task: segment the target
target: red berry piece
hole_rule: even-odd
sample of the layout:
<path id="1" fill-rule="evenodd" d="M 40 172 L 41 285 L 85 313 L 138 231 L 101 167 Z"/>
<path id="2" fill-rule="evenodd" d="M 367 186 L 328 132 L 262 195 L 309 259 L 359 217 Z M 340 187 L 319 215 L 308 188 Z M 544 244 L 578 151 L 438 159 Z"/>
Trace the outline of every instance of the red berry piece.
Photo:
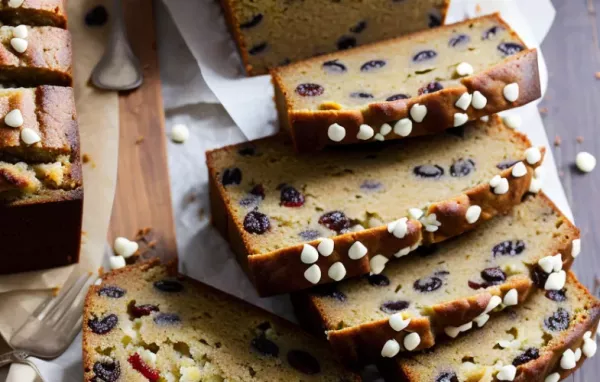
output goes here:
<path id="1" fill-rule="evenodd" d="M 153 312 L 158 312 L 159 310 L 158 306 L 150 304 L 145 304 L 139 305 L 131 304 L 129 307 L 129 313 L 135 318 L 139 318 L 143 316 L 147 316 L 151 314 Z"/>
<path id="2" fill-rule="evenodd" d="M 346 230 L 350 227 L 350 221 L 344 213 L 340 211 L 332 211 L 322 215 L 319 219 L 319 224 L 324 226 L 331 230 L 335 231 L 339 233 Z"/>
<path id="3" fill-rule="evenodd" d="M 147 365 L 138 353 L 135 353 L 129 357 L 128 361 L 134 369 L 140 373 L 150 381 L 153 382 L 157 382 L 160 378 L 160 373 L 158 370 L 154 369 Z"/>
<path id="4" fill-rule="evenodd" d="M 440 83 L 436 81 L 434 81 L 422 87 L 418 90 L 418 94 L 420 95 L 433 93 L 439 91 L 443 89 L 443 85 Z"/>
<path id="5" fill-rule="evenodd" d="M 292 186 L 285 186 L 281 188 L 281 196 L 280 194 L 281 205 L 287 207 L 299 207 L 304 205 L 305 200 L 304 195 Z"/>

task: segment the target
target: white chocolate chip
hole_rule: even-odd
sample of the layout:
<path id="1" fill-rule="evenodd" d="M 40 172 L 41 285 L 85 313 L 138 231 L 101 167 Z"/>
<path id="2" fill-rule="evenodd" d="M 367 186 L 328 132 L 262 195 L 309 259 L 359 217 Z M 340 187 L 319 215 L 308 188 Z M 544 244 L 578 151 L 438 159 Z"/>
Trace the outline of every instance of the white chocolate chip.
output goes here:
<path id="1" fill-rule="evenodd" d="M 584 341 L 586 339 L 591 339 L 592 335 L 592 332 L 590 331 L 586 331 L 583 336 Z"/>
<path id="2" fill-rule="evenodd" d="M 385 123 L 380 127 L 380 129 L 379 133 L 384 136 L 385 136 L 391 132 L 392 131 L 392 127 L 389 124 Z"/>
<path id="3" fill-rule="evenodd" d="M 13 37 L 17 38 L 26 39 L 28 36 L 28 31 L 26 26 L 24 25 L 19 25 L 13 28 Z"/>
<path id="4" fill-rule="evenodd" d="M 410 217 L 416 220 L 420 219 L 423 215 L 424 214 L 422 210 L 418 208 L 409 208 L 408 213 Z"/>
<path id="5" fill-rule="evenodd" d="M 482 211 L 481 207 L 476 205 L 473 205 L 468 208 L 465 215 L 466 219 L 469 224 L 473 224 L 478 221 Z"/>
<path id="6" fill-rule="evenodd" d="M 553 256 L 552 255 L 553 263 L 553 270 L 554 272 L 558 272 L 562 270 L 563 266 L 562 257 L 563 256 L 559 253 Z"/>
<path id="7" fill-rule="evenodd" d="M 427 107 L 418 103 L 416 103 L 411 107 L 410 112 L 411 117 L 414 121 L 418 123 L 422 122 L 427 114 Z"/>
<path id="8" fill-rule="evenodd" d="M 384 141 L 385 139 L 385 138 L 382 134 L 379 133 L 375 134 L 375 135 L 374 139 L 378 141 Z"/>
<path id="9" fill-rule="evenodd" d="M 505 365 L 501 367 L 500 367 L 499 371 L 496 375 L 496 378 L 500 381 L 513 381 L 516 375 L 516 371 L 517 371 L 516 367 L 513 365 Z"/>
<path id="10" fill-rule="evenodd" d="M 571 349 L 567 349 L 563 354 L 560 361 L 560 367 L 565 370 L 570 370 L 575 368 L 576 366 L 575 354 L 574 353 Z"/>
<path id="11" fill-rule="evenodd" d="M 100 279 L 99 277 L 94 283 L 94 285 L 101 285 L 102 281 L 101 277 Z"/>
<path id="12" fill-rule="evenodd" d="M 13 38 L 9 41 L 14 50 L 19 53 L 24 53 L 27 49 L 28 45 L 28 41 L 24 39 L 20 38 Z"/>
<path id="13" fill-rule="evenodd" d="M 403 319 L 401 313 L 396 313 L 389 317 L 389 324 L 392 328 L 394 330 L 398 332 L 403 330 L 407 327 L 408 327 L 411 321 L 411 318 Z"/>
<path id="14" fill-rule="evenodd" d="M 485 314 L 489 313 L 497 307 L 502 303 L 502 298 L 496 295 L 495 295 L 491 297 L 484 311 Z"/>
<path id="15" fill-rule="evenodd" d="M 114 242 L 114 246 L 113 247 L 116 254 L 125 258 L 129 258 L 138 251 L 139 247 L 138 243 L 134 241 L 131 241 L 126 238 L 122 237 L 117 237 Z"/>
<path id="16" fill-rule="evenodd" d="M 466 111 L 471 103 L 472 99 L 472 97 L 468 92 L 464 92 L 459 98 L 456 102 L 455 105 L 456 107 Z"/>
<path id="17" fill-rule="evenodd" d="M 549 375 L 545 378 L 544 382 L 558 382 L 560 379 L 560 374 L 556 372 Z"/>
<path id="18" fill-rule="evenodd" d="M 566 272 L 561 270 L 561 271 L 553 273 L 551 273 L 545 283 L 544 288 L 546 290 L 561 290 L 564 286 L 566 282 Z"/>
<path id="19" fill-rule="evenodd" d="M 345 138 L 346 132 L 345 128 L 340 125 L 336 123 L 333 124 L 328 127 L 328 135 L 329 139 L 335 142 L 339 142 L 341 141 Z"/>
<path id="20" fill-rule="evenodd" d="M 489 183 L 492 188 L 494 193 L 499 195 L 504 194 L 509 191 L 509 184 L 507 179 L 506 178 L 502 178 L 500 175 L 496 175 L 491 179 Z"/>
<path id="21" fill-rule="evenodd" d="M 304 276 L 307 280 L 313 284 L 317 284 L 320 281 L 321 277 L 321 271 L 318 265 L 317 264 L 313 264 L 304 272 Z"/>
<path id="22" fill-rule="evenodd" d="M 537 193 L 541 190 L 542 186 L 542 182 L 540 179 L 532 178 L 528 191 L 531 193 Z"/>
<path id="23" fill-rule="evenodd" d="M 503 301 L 504 305 L 509 306 L 513 306 L 518 304 L 518 292 L 516 289 L 512 289 L 508 291 L 504 297 Z"/>
<path id="24" fill-rule="evenodd" d="M 411 247 L 407 247 L 400 250 L 396 253 L 393 255 L 397 258 L 399 258 L 405 256 L 409 254 L 411 250 Z"/>
<path id="25" fill-rule="evenodd" d="M 596 354 L 597 350 L 597 345 L 595 341 L 593 339 L 589 338 L 584 338 L 584 343 L 582 349 L 583 349 L 583 353 L 587 358 L 591 358 L 592 357 Z M 591 336 L 591 332 L 587 332 L 590 333 Z"/>
<path id="26" fill-rule="evenodd" d="M 468 120 L 468 115 L 464 113 L 455 113 L 454 116 L 454 122 L 453 126 L 456 127 L 464 125 Z"/>
<path id="27" fill-rule="evenodd" d="M 117 269 L 122 268 L 126 266 L 126 262 L 124 257 L 122 256 L 111 256 L 109 259 L 109 264 L 111 269 Z"/>
<path id="28" fill-rule="evenodd" d="M 518 115 L 508 115 L 503 118 L 503 120 L 504 124 L 508 127 L 512 129 L 517 129 L 521 126 L 522 122 L 522 118 Z"/>
<path id="29" fill-rule="evenodd" d="M 20 7 L 24 2 L 24 0 L 9 0 L 8 3 L 9 7 L 16 8 Z"/>
<path id="30" fill-rule="evenodd" d="M 353 232 L 359 232 L 365 230 L 364 226 L 363 226 L 359 224 L 353 225 L 355 226 L 350 227 L 350 231 Z"/>
<path id="31" fill-rule="evenodd" d="M 400 120 L 394 125 L 394 133 L 402 137 L 404 137 L 409 136 L 412 131 L 412 122 L 409 118 L 404 118 Z"/>
<path id="32" fill-rule="evenodd" d="M 175 124 L 172 129 L 171 134 L 171 140 L 176 143 L 184 143 L 189 137 L 189 130 L 187 126 L 183 124 Z"/>
<path id="33" fill-rule="evenodd" d="M 450 326 L 443 329 L 446 334 L 447 335 L 452 338 L 456 338 L 459 335 L 460 331 L 458 327 L 454 327 Z"/>
<path id="34" fill-rule="evenodd" d="M 349 258 L 353 260 L 357 260 L 360 259 L 366 255 L 368 251 L 366 247 L 359 241 L 355 241 L 352 245 L 349 250 L 348 254 Z"/>
<path id="35" fill-rule="evenodd" d="M 475 91 L 472 96 L 472 101 L 471 103 L 474 109 L 480 110 L 484 108 L 487 104 L 487 99 L 481 92 L 477 91 Z M 488 116 L 480 118 L 486 122 L 490 119 L 487 117 Z M 485 120 L 482 118 L 486 118 Z"/>
<path id="36" fill-rule="evenodd" d="M 576 258 L 579 255 L 581 251 L 581 239 L 576 239 L 572 241 L 572 249 L 571 253 L 572 257 Z"/>
<path id="37" fill-rule="evenodd" d="M 386 265 L 389 260 L 388 258 L 382 255 L 379 254 L 370 259 L 370 269 L 372 274 L 379 274 L 384 270 Z"/>
<path id="38" fill-rule="evenodd" d="M 372 127 L 366 124 L 363 124 L 359 126 L 359 131 L 356 137 L 360 140 L 367 140 L 372 138 L 374 134 L 374 131 Z"/>
<path id="39" fill-rule="evenodd" d="M 489 116 L 482 116 L 484 117 L 480 117 L 480 120 L 487 123 L 488 121 L 489 123 Z"/>
<path id="40" fill-rule="evenodd" d="M 407 218 L 402 218 L 400 219 L 395 221 L 388 224 L 387 228 L 389 233 L 392 233 L 396 238 L 401 239 L 402 239 L 407 235 L 408 231 Z"/>
<path id="41" fill-rule="evenodd" d="M 381 352 L 381 357 L 391 358 L 395 356 L 399 353 L 400 349 L 400 345 L 397 341 L 392 339 L 393 340 L 389 340 L 385 343 Z"/>
<path id="42" fill-rule="evenodd" d="M 552 273 L 554 268 L 555 264 L 554 256 L 548 256 L 541 258 L 538 262 L 538 264 L 543 271 L 548 274 Z"/>
<path id="43" fill-rule="evenodd" d="M 510 102 L 513 102 L 517 100 L 519 96 L 519 87 L 518 83 L 512 83 L 507 85 L 506 85 L 503 90 L 503 94 L 505 99 Z"/>
<path id="44" fill-rule="evenodd" d="M 30 145 L 40 142 L 41 140 L 40 136 L 32 129 L 30 128 L 25 128 L 21 130 L 21 138 L 25 144 Z"/>
<path id="45" fill-rule="evenodd" d="M 524 163 L 522 162 L 517 162 L 512 169 L 512 176 L 516 178 L 522 177 L 526 175 L 527 173 L 527 169 Z"/>
<path id="46" fill-rule="evenodd" d="M 310 245 L 308 244 L 304 244 L 302 249 L 300 258 L 303 264 L 311 264 L 315 263 L 318 259 L 319 255 L 316 249 Z"/>
<path id="47" fill-rule="evenodd" d="M 17 128 L 22 126 L 24 122 L 23 116 L 20 110 L 18 109 L 14 109 L 9 112 L 6 115 L 4 119 L 5 124 L 9 126 L 10 127 Z"/>
<path id="48" fill-rule="evenodd" d="M 343 279 L 344 278 L 346 274 L 346 270 L 344 266 L 341 262 L 334 262 L 336 263 L 332 264 L 328 271 L 328 276 L 335 281 L 339 281 Z"/>
<path id="49" fill-rule="evenodd" d="M 529 147 L 525 152 L 526 159 L 528 164 L 533 165 L 539 162 L 542 158 L 541 151 L 536 147 Z"/>
<path id="50" fill-rule="evenodd" d="M 430 214 L 426 216 L 421 218 L 420 220 L 424 227 L 427 232 L 436 232 L 439 228 L 441 225 L 441 221 L 440 223 L 437 219 L 437 215 L 435 214 Z"/>
<path id="51" fill-rule="evenodd" d="M 579 152 L 576 157 L 576 165 L 579 170 L 583 172 L 590 172 L 595 169 L 596 163 L 596 158 L 591 154 L 587 152 Z"/>
<path id="52" fill-rule="evenodd" d="M 456 72 L 460 77 L 472 75 L 474 72 L 474 68 L 468 63 L 466 62 L 462 62 L 456 66 Z"/>
<path id="53" fill-rule="evenodd" d="M 318 244 L 317 249 L 320 254 L 325 257 L 329 256 L 333 253 L 334 247 L 334 242 L 332 239 L 328 238 L 323 238 L 325 239 L 321 239 L 320 243 Z"/>
<path id="54" fill-rule="evenodd" d="M 575 355 L 575 361 L 577 362 L 581 359 L 582 353 L 582 352 L 580 348 L 577 348 L 574 353 Z"/>
<path id="55" fill-rule="evenodd" d="M 476 323 L 479 328 L 483 327 L 488 321 L 490 318 L 489 314 L 485 314 L 485 313 L 475 317 L 473 321 Z"/>
<path id="56" fill-rule="evenodd" d="M 203 380 L 202 374 L 202 370 L 197 366 L 181 366 L 179 369 L 179 373 L 182 377 L 179 377 L 179 382 L 198 382 Z"/>
<path id="57" fill-rule="evenodd" d="M 403 343 L 405 348 L 409 351 L 416 349 L 419 345 L 421 341 L 421 339 L 418 333 L 411 333 L 404 337 L 404 339 Z"/>

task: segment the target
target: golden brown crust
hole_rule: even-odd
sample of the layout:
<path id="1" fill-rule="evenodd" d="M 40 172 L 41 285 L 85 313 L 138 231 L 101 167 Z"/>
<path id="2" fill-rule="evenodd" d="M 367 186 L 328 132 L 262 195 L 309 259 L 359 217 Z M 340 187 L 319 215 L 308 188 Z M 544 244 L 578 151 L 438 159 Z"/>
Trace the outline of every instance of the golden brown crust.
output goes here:
<path id="1" fill-rule="evenodd" d="M 18 25 L 22 24 L 36 26 L 53 26 L 65 29 L 67 25 L 67 17 L 65 0 L 25 0 L 21 6 L 16 8 L 9 6 L 9 0 L 1 0 L 0 5 L 0 22 L 7 25 Z"/>

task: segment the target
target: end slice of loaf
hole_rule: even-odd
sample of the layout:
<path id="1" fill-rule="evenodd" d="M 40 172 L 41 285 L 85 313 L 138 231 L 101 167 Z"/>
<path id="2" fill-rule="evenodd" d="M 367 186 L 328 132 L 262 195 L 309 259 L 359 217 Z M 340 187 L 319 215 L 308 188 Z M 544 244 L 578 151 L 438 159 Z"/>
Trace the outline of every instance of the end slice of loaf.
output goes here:
<path id="1" fill-rule="evenodd" d="M 51 26 L 65 29 L 67 25 L 67 17 L 65 0 L 28 0 L 18 1 L 2 0 L 0 3 L 0 22 L 7 25 L 17 26 L 22 24 L 33 26 Z"/>

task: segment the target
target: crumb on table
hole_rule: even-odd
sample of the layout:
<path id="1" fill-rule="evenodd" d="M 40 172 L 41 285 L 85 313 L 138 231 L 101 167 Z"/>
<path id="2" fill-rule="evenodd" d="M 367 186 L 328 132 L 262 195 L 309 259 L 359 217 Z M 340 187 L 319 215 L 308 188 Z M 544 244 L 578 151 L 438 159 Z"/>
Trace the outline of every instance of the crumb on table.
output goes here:
<path id="1" fill-rule="evenodd" d="M 548 108 L 546 107 L 540 107 L 539 110 L 539 112 L 543 115 L 548 113 Z"/>
<path id="2" fill-rule="evenodd" d="M 577 135 L 576 140 L 578 143 L 582 143 L 584 142 L 584 138 L 582 136 L 578 136 Z"/>
<path id="3" fill-rule="evenodd" d="M 600 79 L 600 72 L 596 72 L 595 75 L 596 79 Z"/>
<path id="4" fill-rule="evenodd" d="M 561 145 L 562 140 L 560 136 L 558 135 L 556 135 L 554 141 L 554 146 L 558 146 L 557 147 Z"/>
<path id="5" fill-rule="evenodd" d="M 144 141 L 145 137 L 141 135 L 136 139 L 135 144 L 137 145 L 141 144 Z"/>

